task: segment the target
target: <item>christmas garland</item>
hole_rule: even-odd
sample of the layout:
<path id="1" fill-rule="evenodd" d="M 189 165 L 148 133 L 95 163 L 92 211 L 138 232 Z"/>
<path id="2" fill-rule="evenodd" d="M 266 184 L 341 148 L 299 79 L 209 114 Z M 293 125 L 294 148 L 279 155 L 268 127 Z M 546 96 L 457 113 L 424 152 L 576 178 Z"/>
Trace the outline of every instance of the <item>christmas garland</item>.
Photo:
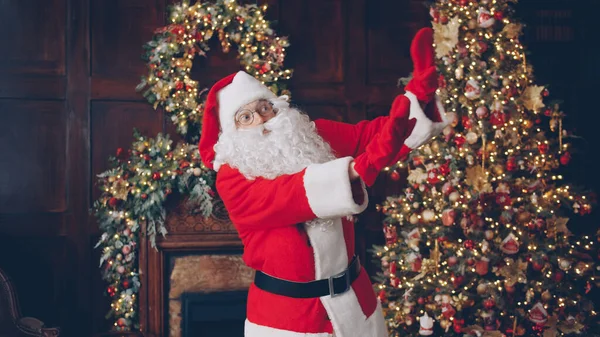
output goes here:
<path id="1" fill-rule="evenodd" d="M 239 6 L 234 0 L 220 0 L 215 3 L 198 3 L 191 6 L 186 2 L 173 7 L 170 14 L 171 24 L 157 30 L 153 40 L 145 45 L 146 53 L 143 58 L 148 63 L 149 74 L 141 80 L 137 90 L 146 89 L 142 95 L 156 108 L 162 106 L 176 126 L 179 133 L 187 137 L 190 142 L 198 141 L 202 113 L 204 106 L 204 99 L 201 95 L 207 90 L 198 91 L 198 82 L 189 77 L 195 55 L 205 56 L 209 50 L 208 41 L 217 33 L 222 49 L 226 54 L 233 45 L 237 45 L 240 63 L 245 70 L 270 88 L 275 93 L 290 95 L 277 81 L 284 79 L 290 79 L 292 71 L 283 68 L 286 48 L 289 44 L 287 38 L 276 36 L 268 21 L 264 19 L 263 12 L 268 7 L 252 5 Z"/>
<path id="2" fill-rule="evenodd" d="M 108 284 L 106 292 L 112 299 L 111 308 L 105 318 L 113 320 L 114 330 L 125 331 L 139 328 L 137 295 L 141 287 L 136 252 L 139 235 L 146 235 L 154 248 L 157 234 L 166 235 L 164 202 L 169 195 L 177 193 L 186 197 L 189 210 L 209 217 L 212 212 L 214 189 L 214 172 L 203 167 L 196 144 L 199 138 L 206 89 L 199 90 L 197 81 L 191 79 L 190 73 L 195 55 L 205 56 L 209 50 L 208 41 L 216 34 L 225 53 L 233 46 L 237 46 L 241 66 L 279 95 L 290 93 L 277 81 L 290 78 L 293 72 L 283 69 L 286 48 L 289 44 L 286 38 L 276 36 L 263 16 L 267 6 L 240 5 L 234 0 L 218 0 L 213 3 L 198 3 L 191 5 L 186 0 L 169 8 L 170 24 L 157 30 L 152 40 L 145 44 L 143 59 L 147 64 L 148 74 L 142 78 L 137 88 L 154 108 L 162 107 L 185 141 L 172 148 L 172 140 L 161 134 L 154 138 L 144 137 L 134 130 L 135 141 L 128 150 L 117 148 L 116 155 L 109 158 L 110 169 L 98 175 L 98 185 L 103 194 L 94 202 L 92 211 L 97 218 L 102 234 L 96 246 L 103 248 L 100 263 L 103 278 Z M 140 223 L 146 223 L 146 232 L 140 232 Z"/>

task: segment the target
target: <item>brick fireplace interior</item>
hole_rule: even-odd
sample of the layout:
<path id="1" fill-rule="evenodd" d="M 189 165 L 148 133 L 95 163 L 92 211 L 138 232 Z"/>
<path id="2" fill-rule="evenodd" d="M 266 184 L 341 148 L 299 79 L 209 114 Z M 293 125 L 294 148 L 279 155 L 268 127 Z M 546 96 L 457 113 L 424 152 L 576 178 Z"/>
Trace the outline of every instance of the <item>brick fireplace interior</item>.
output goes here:
<path id="1" fill-rule="evenodd" d="M 185 202 L 173 202 L 169 207 L 166 223 L 168 231 L 166 238 L 157 239 L 156 248 L 151 247 L 149 242 L 141 238 L 139 259 L 142 279 L 142 288 L 140 294 L 140 323 L 142 332 L 149 336 L 190 337 L 243 337 L 246 312 L 246 302 L 247 290 L 255 273 L 244 264 L 241 257 L 242 245 L 221 204 L 217 204 L 212 216 L 207 219 L 189 214 L 185 207 Z"/>

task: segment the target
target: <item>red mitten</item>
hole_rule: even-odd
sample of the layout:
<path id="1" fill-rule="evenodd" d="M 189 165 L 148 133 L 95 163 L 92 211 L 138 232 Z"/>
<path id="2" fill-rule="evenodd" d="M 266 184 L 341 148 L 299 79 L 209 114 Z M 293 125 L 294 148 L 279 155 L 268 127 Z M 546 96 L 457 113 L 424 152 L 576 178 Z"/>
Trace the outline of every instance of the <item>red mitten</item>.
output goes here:
<path id="1" fill-rule="evenodd" d="M 410 101 L 404 94 L 396 98 L 390 111 L 390 117 L 383 126 L 379 133 L 376 134 L 366 147 L 364 153 L 358 156 L 355 160 L 355 169 L 367 186 L 372 186 L 381 170 L 385 167 L 395 164 L 406 139 L 412 132 L 416 122 L 414 118 L 409 119 L 411 105 Z"/>
<path id="2" fill-rule="evenodd" d="M 417 32 L 413 40 L 410 49 L 411 56 L 413 63 L 413 77 L 406 86 L 405 90 L 413 93 L 421 103 L 426 104 L 431 102 L 438 87 L 438 76 L 436 68 L 433 44 L 433 30 L 430 28 L 423 28 Z"/>

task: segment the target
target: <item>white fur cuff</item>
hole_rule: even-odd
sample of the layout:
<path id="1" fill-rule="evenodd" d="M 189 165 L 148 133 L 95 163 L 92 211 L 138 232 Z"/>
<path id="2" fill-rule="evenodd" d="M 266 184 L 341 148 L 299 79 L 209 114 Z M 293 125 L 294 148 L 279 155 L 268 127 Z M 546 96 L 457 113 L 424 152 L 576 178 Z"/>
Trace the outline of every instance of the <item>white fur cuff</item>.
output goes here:
<path id="1" fill-rule="evenodd" d="M 405 141 L 405 145 L 412 149 L 415 149 L 426 143 L 441 132 L 449 123 L 440 99 L 437 95 L 435 96 L 436 106 L 442 119 L 442 122 L 433 122 L 426 116 L 416 96 L 412 92 L 406 91 L 405 96 L 411 101 L 409 119 L 415 118 L 416 122 L 415 126 L 409 137 Z"/>
<path id="2" fill-rule="evenodd" d="M 348 171 L 349 163 L 354 159 L 351 157 L 345 157 L 320 164 L 312 164 L 307 167 L 304 177 L 304 184 L 309 205 L 317 217 L 322 218 L 335 218 L 360 213 L 366 209 L 368 202 L 367 192 L 364 185 L 361 181 L 364 198 L 363 203 L 359 205 L 354 202 Z"/>

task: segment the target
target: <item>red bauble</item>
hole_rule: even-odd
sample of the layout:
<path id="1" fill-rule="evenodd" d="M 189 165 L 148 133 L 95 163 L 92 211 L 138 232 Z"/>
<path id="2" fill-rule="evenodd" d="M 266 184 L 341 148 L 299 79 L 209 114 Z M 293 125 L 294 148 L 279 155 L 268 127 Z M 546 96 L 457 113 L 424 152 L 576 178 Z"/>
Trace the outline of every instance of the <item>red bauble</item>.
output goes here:
<path id="1" fill-rule="evenodd" d="M 460 275 L 456 276 L 454 276 L 453 284 L 455 288 L 457 288 L 462 284 L 464 280 L 464 276 Z"/>
<path id="2" fill-rule="evenodd" d="M 116 156 L 117 158 L 121 158 L 124 153 L 124 152 L 123 148 L 118 148 L 116 151 Z"/>
<path id="3" fill-rule="evenodd" d="M 571 156 L 569 152 L 565 152 L 560 158 L 560 163 L 563 165 L 568 165 L 569 161 L 570 163 Z"/>
<path id="4" fill-rule="evenodd" d="M 473 249 L 475 245 L 473 241 L 469 239 L 464 242 L 464 247 L 467 249 L 471 250 Z"/>
<path id="5" fill-rule="evenodd" d="M 460 333 L 464 332 L 462 330 L 464 327 L 464 319 L 455 319 L 454 321 L 453 328 L 456 333 Z"/>
<path id="6" fill-rule="evenodd" d="M 146 200 L 148 196 L 146 193 L 142 193 L 141 196 L 142 200 Z"/>
<path id="7" fill-rule="evenodd" d="M 467 6 L 469 2 L 469 0 L 460 0 L 459 3 L 461 6 Z"/>
<path id="8" fill-rule="evenodd" d="M 114 208 L 115 207 L 116 207 L 119 201 L 117 198 L 113 197 L 111 197 L 108 202 L 109 206 Z"/>
<path id="9" fill-rule="evenodd" d="M 460 147 L 465 143 L 466 139 L 462 135 L 458 134 L 454 137 L 454 142 L 458 148 L 459 147 Z"/>
<path id="10" fill-rule="evenodd" d="M 130 285 L 129 281 L 126 279 L 124 280 L 123 280 L 122 284 L 125 289 L 128 289 Z"/>
<path id="11" fill-rule="evenodd" d="M 536 271 L 538 271 L 542 270 L 542 269 L 544 265 L 544 264 L 534 260 L 532 264 L 532 268 Z"/>
<path id="12" fill-rule="evenodd" d="M 386 298 L 386 294 L 385 290 L 382 289 L 379 293 L 378 296 L 379 300 L 383 302 L 385 301 L 387 297 Z"/>
<path id="13" fill-rule="evenodd" d="M 186 168 L 190 166 L 190 163 L 187 161 L 184 160 L 180 162 L 179 167 L 183 169 L 184 168 Z"/>
<path id="14" fill-rule="evenodd" d="M 515 171 L 517 168 L 517 164 L 515 159 L 513 158 L 512 158 L 508 160 L 506 164 L 506 169 L 509 171 Z"/>
<path id="15" fill-rule="evenodd" d="M 418 303 L 419 305 L 423 305 L 425 302 L 425 298 L 421 297 L 418 298 Z"/>
<path id="16" fill-rule="evenodd" d="M 548 150 L 548 145 L 546 143 L 542 143 L 538 145 L 538 149 L 541 154 L 545 154 Z"/>
<path id="17" fill-rule="evenodd" d="M 445 16 L 441 16 L 440 18 L 440 22 L 443 24 L 449 23 L 448 22 L 448 17 L 444 15 Z"/>
<path id="18" fill-rule="evenodd" d="M 150 161 L 151 159 L 150 155 L 149 154 L 145 154 L 144 156 L 144 160 L 146 161 Z"/>
<path id="19" fill-rule="evenodd" d="M 394 169 L 390 175 L 391 179 L 395 181 L 398 181 L 400 178 L 400 174 L 396 171 Z"/>
<path id="20" fill-rule="evenodd" d="M 564 273 L 561 271 L 556 271 L 553 275 L 553 280 L 556 282 L 561 282 L 564 277 Z"/>
<path id="21" fill-rule="evenodd" d="M 107 288 L 107 292 L 111 297 L 115 295 L 116 293 L 116 288 L 114 286 L 110 286 Z"/>
<path id="22" fill-rule="evenodd" d="M 462 124 L 465 129 L 471 129 L 473 125 L 471 124 L 473 124 L 471 120 L 468 116 L 463 116 L 462 119 Z"/>
<path id="23" fill-rule="evenodd" d="M 159 172 L 154 172 L 152 175 L 152 179 L 156 181 L 159 180 L 160 180 L 161 176 Z"/>
<path id="24" fill-rule="evenodd" d="M 494 18 L 497 20 L 501 21 L 503 18 L 503 12 L 499 11 L 496 11 L 494 14 Z"/>
<path id="25" fill-rule="evenodd" d="M 178 90 L 179 90 L 183 89 L 184 85 L 184 83 L 180 81 L 176 82 L 176 84 L 175 88 Z"/>
<path id="26" fill-rule="evenodd" d="M 548 97 L 549 95 L 549 91 L 547 89 L 544 89 L 543 93 L 542 91 L 542 94 L 544 97 Z"/>
<path id="27" fill-rule="evenodd" d="M 483 302 L 485 308 L 489 310 L 495 307 L 496 304 L 494 299 L 493 298 L 489 298 L 485 300 L 484 303 Z"/>

